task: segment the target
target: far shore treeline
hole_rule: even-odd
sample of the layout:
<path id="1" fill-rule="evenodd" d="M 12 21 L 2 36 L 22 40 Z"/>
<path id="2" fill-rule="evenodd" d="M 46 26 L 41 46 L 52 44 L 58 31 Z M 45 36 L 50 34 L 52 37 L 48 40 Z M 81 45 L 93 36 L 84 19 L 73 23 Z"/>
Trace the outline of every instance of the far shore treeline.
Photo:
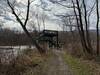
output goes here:
<path id="1" fill-rule="evenodd" d="M 25 33 L 18 32 L 8 29 L 0 29 L 0 46 L 10 46 L 23 45 L 31 45 L 30 40 L 26 35 Z M 32 36 L 33 35 L 35 34 L 31 32 Z"/>

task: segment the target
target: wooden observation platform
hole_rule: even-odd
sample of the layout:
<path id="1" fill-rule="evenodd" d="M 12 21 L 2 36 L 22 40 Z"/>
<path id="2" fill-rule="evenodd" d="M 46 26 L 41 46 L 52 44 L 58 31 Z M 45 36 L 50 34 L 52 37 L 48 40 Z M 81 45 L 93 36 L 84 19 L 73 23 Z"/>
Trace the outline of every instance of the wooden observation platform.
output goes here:
<path id="1" fill-rule="evenodd" d="M 39 41 L 37 42 L 46 42 L 49 46 L 50 47 L 54 47 L 59 48 L 60 46 L 59 45 L 58 32 L 59 31 L 49 30 L 42 30 L 44 31 L 40 32 L 37 40 Z"/>

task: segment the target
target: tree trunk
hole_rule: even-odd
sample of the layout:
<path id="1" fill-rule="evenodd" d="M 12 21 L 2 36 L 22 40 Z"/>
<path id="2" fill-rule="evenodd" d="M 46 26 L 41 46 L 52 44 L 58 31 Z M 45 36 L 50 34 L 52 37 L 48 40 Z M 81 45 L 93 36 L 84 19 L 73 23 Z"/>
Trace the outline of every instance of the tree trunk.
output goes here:
<path id="1" fill-rule="evenodd" d="M 97 26 L 96 24 L 97 32 L 97 52 L 96 52 L 99 57 L 99 11 L 98 4 L 98 0 L 96 0 L 96 4 L 97 16 Z"/>

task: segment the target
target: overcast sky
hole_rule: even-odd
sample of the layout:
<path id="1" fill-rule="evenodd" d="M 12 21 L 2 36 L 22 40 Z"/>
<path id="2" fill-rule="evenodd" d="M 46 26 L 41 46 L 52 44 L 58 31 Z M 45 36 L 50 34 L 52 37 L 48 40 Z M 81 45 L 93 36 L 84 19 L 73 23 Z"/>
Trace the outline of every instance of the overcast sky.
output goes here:
<path id="1" fill-rule="evenodd" d="M 55 17 L 54 15 L 53 17 L 53 12 L 51 11 L 49 11 L 49 7 L 50 9 L 52 8 L 56 8 L 52 6 L 54 5 L 49 6 L 48 11 L 47 9 L 47 11 L 43 11 L 43 9 L 41 7 L 41 2 L 39 0 L 35 0 L 31 5 L 30 10 L 30 17 L 31 15 L 30 21 L 34 21 L 37 22 L 36 17 L 34 17 L 35 14 L 39 14 L 39 19 L 40 21 L 41 19 L 41 15 L 45 15 L 46 16 L 45 19 L 45 26 L 46 24 L 45 28 L 47 29 L 58 30 L 56 29 L 61 30 L 61 27 L 59 27 L 58 23 Z M 12 29 L 18 28 L 20 31 L 21 27 L 19 24 L 20 23 L 17 23 L 15 18 L 13 14 L 12 16 L 12 13 L 11 13 L 9 8 L 6 8 L 7 6 L 5 2 L 2 0 L 0 0 L 0 5 L 3 10 L 1 10 L 0 12 L 1 12 L 0 20 L 4 22 L 4 27 L 10 28 L 14 28 Z M 16 8 L 18 13 L 22 12 L 21 13 L 21 16 L 25 17 L 26 13 L 25 14 L 26 10 L 27 0 L 15 0 L 17 1 L 17 5 Z M 43 25 L 42 20 L 41 23 L 41 31 L 43 29 Z M 4 10 L 8 10 L 6 12 Z M 4 7 L 5 7 L 5 9 L 3 9 Z M 14 0 L 9 0 L 12 1 Z"/>
<path id="2" fill-rule="evenodd" d="M 47 0 L 42 0 L 44 4 L 44 5 L 41 6 L 41 4 L 40 0 L 33 0 L 35 1 L 31 4 L 30 11 L 30 18 L 29 22 L 32 21 L 37 22 L 36 17 L 33 16 L 36 15 L 38 12 L 39 16 L 39 20 L 41 20 L 41 15 L 44 15 L 42 14 L 46 15 L 45 21 L 46 29 L 59 30 L 61 30 L 61 27 L 58 25 L 62 23 L 60 21 L 56 16 L 55 18 L 54 14 L 66 14 L 64 13 L 70 14 L 72 10 L 68 8 L 66 8 L 58 4 L 54 4 L 50 2 Z M 8 8 L 6 3 L 4 1 L 6 0 L 0 0 L 0 8 L 1 8 L 0 12 L 1 16 L 0 15 L 0 20 L 4 22 L 5 27 L 12 28 L 17 28 L 21 30 L 21 25 L 20 27 L 19 23 L 17 23 L 15 18 L 11 13 L 9 8 Z M 26 9 L 27 1 L 28 0 L 16 0 L 17 2 L 16 6 L 17 12 L 18 13 L 22 12 L 21 13 L 21 16 L 24 17 L 25 17 L 26 12 L 25 14 Z M 95 16 L 95 10 L 94 10 L 92 15 L 91 16 L 91 23 L 90 21 L 91 25 L 90 28 L 93 29 L 95 29 L 96 17 L 95 18 L 96 14 Z M 91 6 L 93 5 L 94 0 L 86 0 L 86 3 L 88 7 L 88 9 L 92 7 Z M 70 0 L 66 0 L 69 2 L 65 3 L 65 2 L 62 4 L 66 5 L 70 5 Z M 43 29 L 43 24 L 41 21 L 41 29 Z M 42 11 L 44 10 L 40 7 L 45 7 L 45 11 Z M 9 0 L 12 1 L 14 0 Z M 4 11 L 7 10 L 6 12 Z"/>

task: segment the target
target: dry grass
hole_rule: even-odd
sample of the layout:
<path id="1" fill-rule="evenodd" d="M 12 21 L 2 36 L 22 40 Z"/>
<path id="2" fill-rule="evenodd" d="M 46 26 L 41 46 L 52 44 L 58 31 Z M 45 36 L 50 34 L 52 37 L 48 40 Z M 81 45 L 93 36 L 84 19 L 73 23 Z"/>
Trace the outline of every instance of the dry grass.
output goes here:
<path id="1" fill-rule="evenodd" d="M 68 54 L 64 54 L 64 59 L 65 61 L 69 66 L 72 70 L 74 75 L 100 75 L 100 65 L 93 61 L 80 59 L 72 56 Z"/>
<path id="2" fill-rule="evenodd" d="M 38 52 L 34 50 L 30 50 L 28 49 L 24 51 L 22 55 L 19 55 L 16 59 L 11 62 L 12 63 L 8 65 L 2 64 L 0 64 L 0 75 L 24 75 L 24 74 L 28 69 L 32 69 L 32 70 L 36 67 L 41 63 L 44 61 L 44 60 Z"/>

